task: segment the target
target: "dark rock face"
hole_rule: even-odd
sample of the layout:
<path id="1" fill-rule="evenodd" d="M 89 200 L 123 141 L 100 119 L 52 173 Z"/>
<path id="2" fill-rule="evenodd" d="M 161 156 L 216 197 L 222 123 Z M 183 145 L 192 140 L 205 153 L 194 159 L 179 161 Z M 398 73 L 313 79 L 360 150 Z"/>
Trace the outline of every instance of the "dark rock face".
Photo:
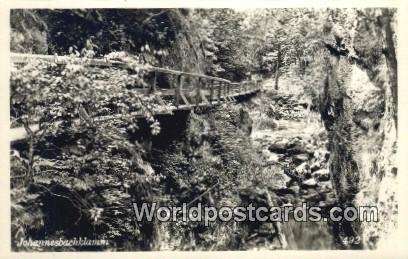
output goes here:
<path id="1" fill-rule="evenodd" d="M 322 181 L 326 181 L 330 179 L 330 171 L 326 169 L 320 169 L 312 173 L 312 176 L 317 179 Z"/>
<path id="2" fill-rule="evenodd" d="M 395 168 L 396 138 L 396 120 L 397 114 L 396 91 L 397 77 L 395 51 L 393 39 L 393 18 L 390 10 L 384 9 L 379 12 L 371 10 L 365 10 L 364 16 L 360 17 L 356 29 L 356 35 L 353 40 L 354 48 L 359 58 L 354 59 L 355 64 L 345 57 L 327 52 L 325 58 L 326 75 L 320 96 L 320 112 L 328 132 L 330 157 L 330 168 L 333 184 L 336 191 L 337 201 L 341 206 L 360 206 L 377 205 L 379 214 L 384 216 L 380 222 L 367 224 L 341 222 L 335 227 L 339 244 L 342 245 L 341 239 L 350 236 L 359 236 L 362 240 L 362 244 L 350 245 L 345 245 L 346 248 L 357 248 L 362 247 L 375 248 L 378 240 L 387 235 L 396 225 L 396 174 L 391 173 Z M 368 17 L 372 18 L 369 22 Z"/>

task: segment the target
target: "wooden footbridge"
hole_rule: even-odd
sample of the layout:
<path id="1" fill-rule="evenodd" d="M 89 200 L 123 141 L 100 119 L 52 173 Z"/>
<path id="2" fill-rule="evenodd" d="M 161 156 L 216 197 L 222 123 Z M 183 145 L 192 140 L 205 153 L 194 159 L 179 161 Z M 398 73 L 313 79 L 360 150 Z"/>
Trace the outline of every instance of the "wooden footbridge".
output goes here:
<path id="1" fill-rule="evenodd" d="M 206 107 L 218 105 L 224 102 L 231 102 L 247 96 L 252 95 L 260 91 L 261 87 L 259 81 L 251 80 L 253 81 L 232 82 L 226 79 L 199 74 L 180 71 L 151 66 L 146 69 L 148 73 L 153 73 L 152 80 L 148 87 L 135 88 L 134 90 L 147 95 L 157 93 L 171 102 L 166 105 L 171 108 L 157 112 L 153 115 L 166 114 L 170 114 L 175 111 L 180 110 L 188 110 L 197 107 Z M 116 68 L 127 69 L 131 68 L 129 64 L 125 62 L 117 60 L 99 59 L 86 59 L 68 56 L 60 56 L 11 53 L 11 62 L 17 64 L 22 64 L 36 60 L 47 61 L 54 64 L 63 65 L 73 62 L 81 63 L 88 66 L 104 68 L 114 67 Z M 20 141 L 25 139 L 27 135 L 27 129 L 21 127 L 11 129 L 10 139 L 11 143 Z M 129 114 L 118 114 L 93 118 L 94 121 L 104 121 L 125 116 L 128 117 L 143 117 L 142 113 L 134 112 Z M 162 85 L 157 81 L 162 76 L 173 77 L 176 84 L 170 84 Z M 39 125 L 34 123 L 29 127 L 31 131 L 35 132 L 39 130 Z"/>

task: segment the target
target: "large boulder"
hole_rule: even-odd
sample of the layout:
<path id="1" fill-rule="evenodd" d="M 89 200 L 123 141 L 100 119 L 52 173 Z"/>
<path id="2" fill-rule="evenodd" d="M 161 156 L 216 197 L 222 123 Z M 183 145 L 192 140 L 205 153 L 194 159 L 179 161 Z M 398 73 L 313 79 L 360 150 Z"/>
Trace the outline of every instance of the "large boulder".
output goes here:
<path id="1" fill-rule="evenodd" d="M 267 177 L 271 179 L 271 180 L 269 184 L 269 187 L 274 190 L 287 190 L 289 184 L 291 180 L 291 178 L 285 174 L 283 170 L 279 167 L 273 166 L 271 166 L 264 169 L 264 173 L 270 175 L 270 177 Z"/>
<path id="2" fill-rule="evenodd" d="M 307 187 L 305 188 L 310 187 L 315 187 L 317 186 L 317 182 L 314 178 L 310 178 L 310 179 L 305 180 L 302 182 L 302 186 Z"/>
<path id="3" fill-rule="evenodd" d="M 327 169 L 322 169 L 318 170 L 312 173 L 312 177 L 314 177 L 314 178 L 319 180 L 320 181 L 326 181 L 330 179 L 330 171 Z"/>

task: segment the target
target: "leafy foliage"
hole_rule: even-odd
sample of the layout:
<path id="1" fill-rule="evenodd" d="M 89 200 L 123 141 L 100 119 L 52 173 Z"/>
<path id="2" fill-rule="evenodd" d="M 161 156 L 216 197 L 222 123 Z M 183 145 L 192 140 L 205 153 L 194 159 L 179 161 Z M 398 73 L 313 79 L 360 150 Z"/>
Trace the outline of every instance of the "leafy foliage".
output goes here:
<path id="1" fill-rule="evenodd" d="M 44 230 L 40 223 L 20 222 L 26 218 L 17 215 L 28 213 L 24 210 L 34 210 L 37 216 L 29 219 L 41 222 L 55 220 L 52 216 L 54 212 L 49 203 L 59 203 L 62 209 L 73 210 L 66 219 L 69 223 L 56 224 L 55 229 L 46 230 L 49 237 L 59 237 L 60 230 L 68 237 L 93 226 L 94 230 L 92 236 L 112 240 L 121 247 L 124 239 L 130 242 L 139 236 L 132 221 L 131 192 L 135 192 L 154 177 L 151 168 L 143 162 L 141 155 L 144 151 L 138 143 L 131 141 L 130 135 L 135 133 L 138 129 L 137 121 L 131 116 L 113 116 L 130 114 L 136 112 L 145 117 L 150 124 L 152 135 L 160 133 L 160 126 L 152 113 L 168 109 L 159 95 L 153 94 L 147 96 L 133 89 L 146 86 L 146 64 L 136 57 L 130 57 L 121 53 L 111 53 L 107 58 L 121 59 L 130 65 L 131 70 L 103 70 L 87 66 L 87 61 L 94 53 L 85 49 L 79 63 L 76 58 L 81 54 L 71 54 L 72 61 L 62 67 L 51 63 L 33 62 L 21 67 L 14 67 L 11 74 L 11 115 L 13 125 L 24 125 L 28 134 L 28 147 L 16 156 L 12 168 L 13 174 L 25 177 L 28 189 L 18 188 L 12 192 L 14 222 L 13 223 L 14 241 L 27 236 L 40 235 Z M 92 118 L 103 115 L 115 117 L 97 121 Z M 29 129 L 34 122 L 39 122 L 39 131 Z M 40 200 L 29 205 L 27 198 Z M 23 198 L 17 193 L 28 193 Z M 47 206 L 37 206 L 45 202 Z"/>
<path id="2" fill-rule="evenodd" d="M 196 222 L 165 224 L 154 222 L 133 222 L 132 202 L 153 202 L 179 205 L 183 202 L 220 206 L 249 202 L 252 195 L 263 202 L 268 195 L 268 187 L 265 183 L 266 176 L 247 138 L 252 124 L 242 119 L 242 113 L 237 106 L 227 104 L 213 110 L 196 111 L 180 122 L 181 127 L 171 127 L 177 133 L 163 132 L 161 123 L 153 115 L 156 111 L 169 111 L 170 105 L 158 94 L 146 95 L 134 90 L 151 85 L 152 75 L 147 72 L 151 65 L 191 72 L 199 72 L 237 81 L 275 74 L 275 83 L 277 87 L 280 74 L 294 77 L 291 87 L 299 87 L 311 101 L 306 105 L 323 108 L 325 124 L 335 121 L 330 100 L 322 98 L 331 68 L 330 55 L 347 57 L 342 64 L 345 68 L 338 71 L 338 81 L 341 85 L 349 72 L 348 62 L 354 62 L 370 71 L 370 78 L 378 77 L 377 63 L 382 54 L 397 65 L 392 49 L 385 53 L 379 41 L 366 42 L 366 34 L 357 34 L 354 20 L 364 27 L 385 18 L 383 11 L 367 10 L 268 9 L 243 11 L 228 9 L 127 9 L 17 10 L 11 10 L 11 51 L 28 53 L 68 55 L 68 64 L 62 66 L 47 62 L 31 62 L 25 65 L 12 65 L 10 81 L 11 89 L 10 106 L 11 126 L 23 126 L 28 134 L 27 142 L 12 146 L 11 163 L 12 179 L 24 179 L 22 186 L 12 180 L 12 237 L 14 250 L 18 241 L 28 238 L 68 238 L 80 236 L 111 240 L 110 248 L 116 250 L 146 250 L 159 249 L 163 240 L 175 247 L 187 250 L 241 248 L 248 244 L 248 239 L 258 226 L 217 222 L 208 227 Z M 94 57 L 121 60 L 130 66 L 126 69 L 110 67 L 102 69 L 88 66 L 89 59 Z M 174 79 L 163 77 L 160 83 L 170 85 Z M 392 116 L 396 119 L 395 107 L 387 100 Z M 135 113 L 142 115 L 146 121 L 133 119 Z M 166 237 L 163 233 L 174 234 L 176 240 Z M 392 43 L 393 39 L 386 38 L 384 42 Z M 38 131 L 33 128 L 35 122 L 39 127 Z"/>

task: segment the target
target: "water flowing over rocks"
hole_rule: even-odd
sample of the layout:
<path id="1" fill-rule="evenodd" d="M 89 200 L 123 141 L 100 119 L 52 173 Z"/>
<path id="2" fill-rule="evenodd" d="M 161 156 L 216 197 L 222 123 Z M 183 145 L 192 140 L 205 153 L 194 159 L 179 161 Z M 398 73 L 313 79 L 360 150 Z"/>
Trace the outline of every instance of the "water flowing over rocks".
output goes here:
<path id="1" fill-rule="evenodd" d="M 295 205 L 299 205 L 303 202 L 308 202 L 315 205 L 319 204 L 325 206 L 334 204 L 333 195 L 325 195 L 320 192 L 332 193 L 332 187 L 330 181 L 330 175 L 327 165 L 330 155 L 326 148 L 327 140 L 323 126 L 317 114 L 312 111 L 310 115 L 304 104 L 295 95 L 286 95 L 280 92 L 272 91 L 265 94 L 273 100 L 271 104 L 266 111 L 266 115 L 256 116 L 260 121 L 255 120 L 254 130 L 251 136 L 255 145 L 259 148 L 260 157 L 262 157 L 266 173 L 272 174 L 274 181 L 271 187 L 275 192 L 279 193 L 280 198 L 288 203 Z M 264 129 L 263 124 L 265 119 L 273 122 L 277 127 L 270 129 Z M 254 110 L 253 115 L 258 113 Z"/>
<path id="2" fill-rule="evenodd" d="M 264 173 L 270 175 L 271 179 L 268 183 L 278 206 L 301 206 L 304 202 L 310 206 L 319 206 L 324 213 L 336 203 L 336 198 L 331 181 L 328 165 L 330 154 L 327 148 L 327 134 L 320 119 L 320 115 L 308 108 L 308 102 L 296 95 L 273 90 L 266 85 L 266 89 L 262 97 L 253 101 L 254 105 L 251 109 L 251 117 L 255 120 L 251 137 L 264 167 Z M 333 249 L 333 242 L 330 227 L 326 222 L 315 223 L 305 222 L 301 223 L 292 221 L 283 223 L 283 231 L 288 239 L 291 248 L 305 247 L 304 241 L 299 237 L 317 231 L 318 237 L 314 238 L 315 246 L 321 249 Z M 303 234 L 299 234 L 296 229 L 301 229 Z M 258 107 L 267 107 L 262 109 Z"/>

